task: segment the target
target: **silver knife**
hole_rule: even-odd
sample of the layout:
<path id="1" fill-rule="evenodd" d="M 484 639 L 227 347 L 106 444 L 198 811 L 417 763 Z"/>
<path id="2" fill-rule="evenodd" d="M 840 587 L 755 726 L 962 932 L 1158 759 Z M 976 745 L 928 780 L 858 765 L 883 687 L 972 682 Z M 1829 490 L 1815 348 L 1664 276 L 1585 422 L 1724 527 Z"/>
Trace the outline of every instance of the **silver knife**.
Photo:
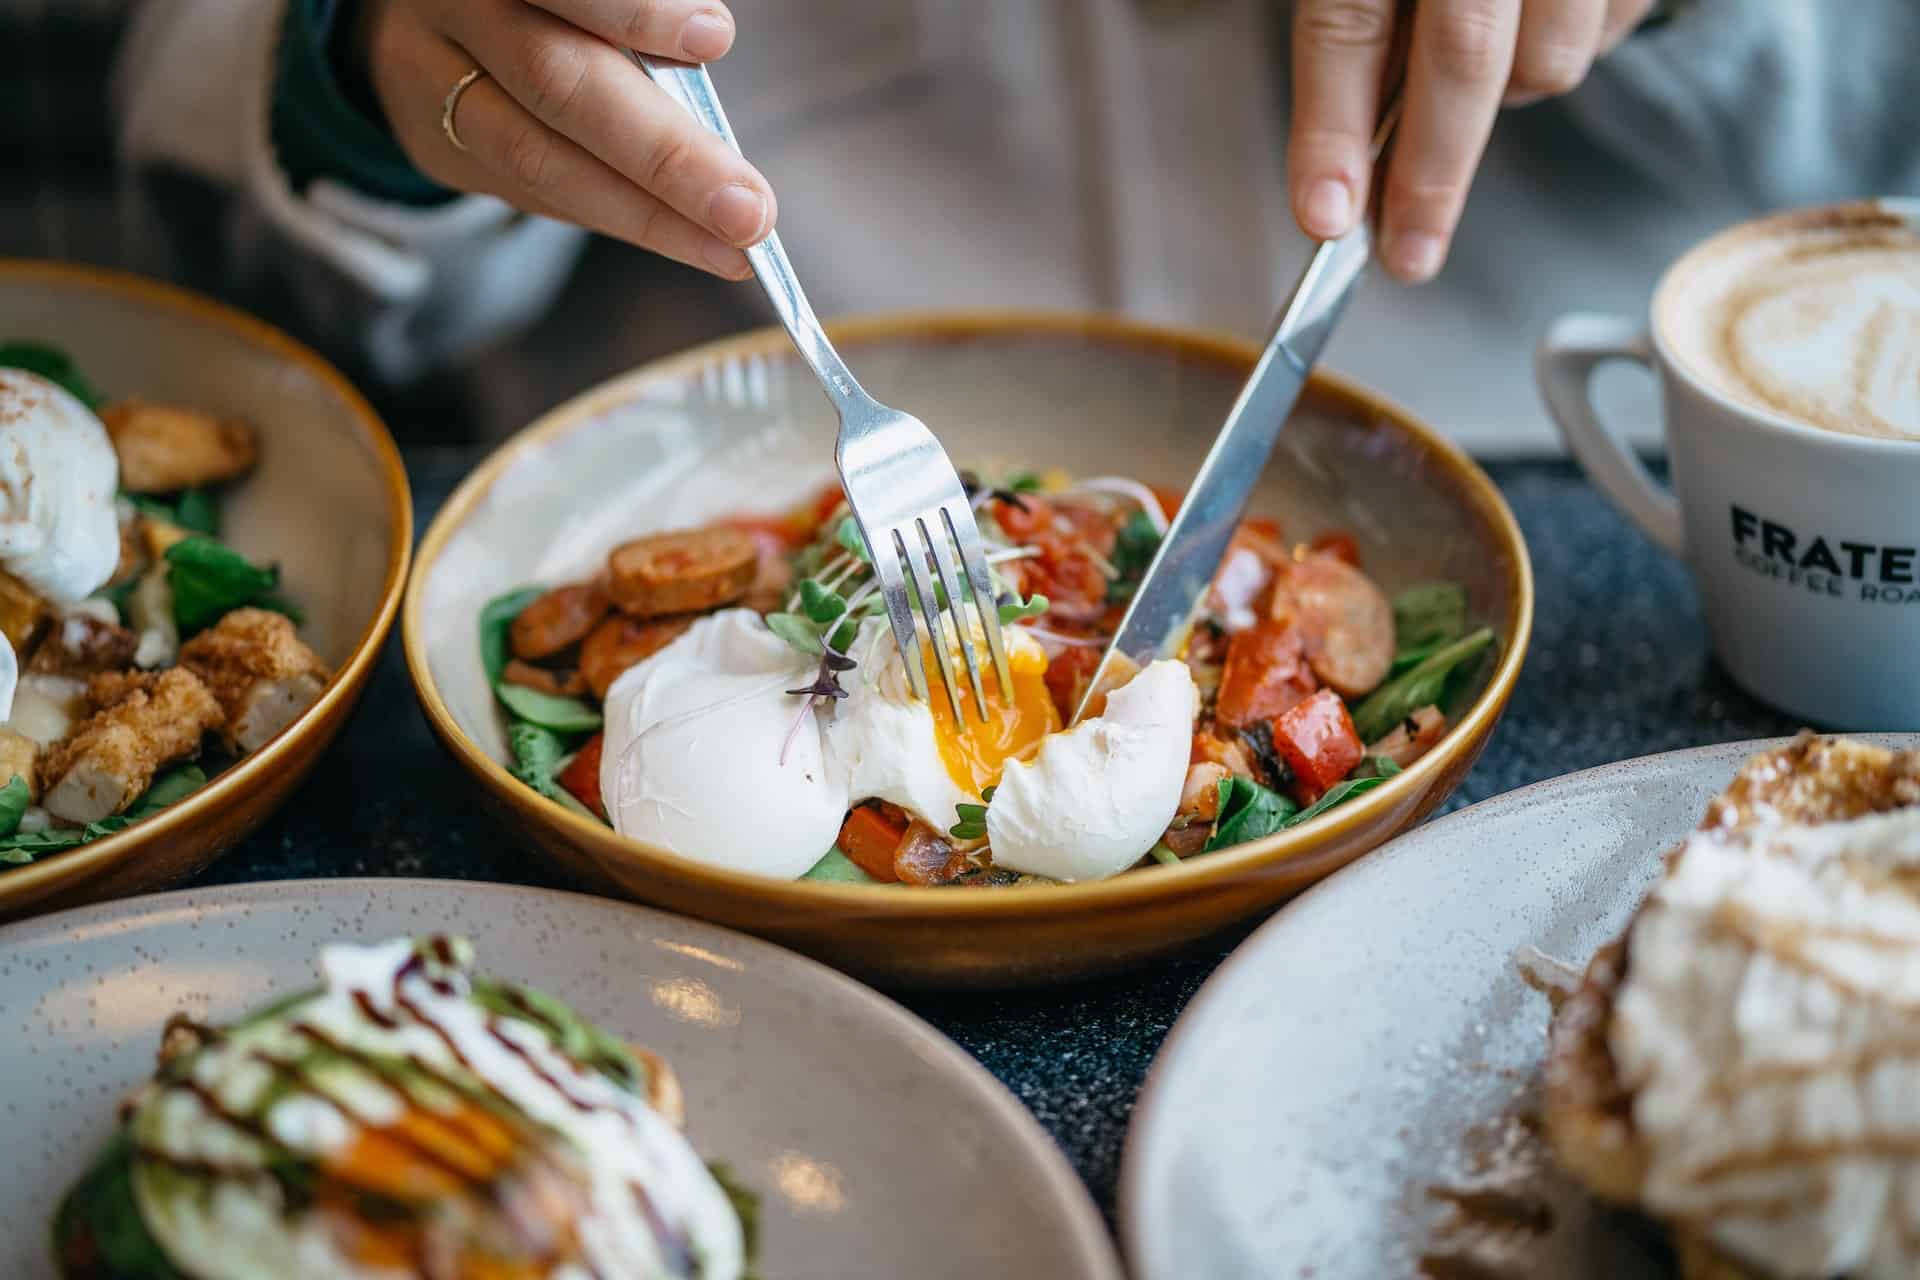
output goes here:
<path id="1" fill-rule="evenodd" d="M 1095 697 L 1128 668 L 1177 654 L 1204 593 L 1208 590 L 1276 442 L 1371 255 L 1373 235 L 1369 218 L 1363 216 L 1347 235 L 1320 243 L 1279 317 L 1267 343 L 1188 490 L 1096 670 L 1073 718 L 1077 723 Z M 1399 97 L 1394 94 L 1375 135 L 1371 152 L 1377 158 L 1399 116 Z"/>

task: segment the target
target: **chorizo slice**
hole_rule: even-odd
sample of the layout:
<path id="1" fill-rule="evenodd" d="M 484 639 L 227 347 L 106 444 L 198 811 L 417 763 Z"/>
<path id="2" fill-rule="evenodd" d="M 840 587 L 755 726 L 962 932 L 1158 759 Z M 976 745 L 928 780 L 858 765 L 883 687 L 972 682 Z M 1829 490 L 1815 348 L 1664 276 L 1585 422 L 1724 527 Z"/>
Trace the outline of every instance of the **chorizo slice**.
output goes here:
<path id="1" fill-rule="evenodd" d="M 531 664 L 516 658 L 508 661 L 503 670 L 502 678 L 506 682 L 554 696 L 579 697 L 589 692 L 589 687 L 584 677 L 577 671 L 559 671 Z"/>
<path id="2" fill-rule="evenodd" d="M 1360 697 L 1376 688 L 1389 674 L 1395 650 L 1395 630 L 1391 603 L 1370 577 L 1334 553 L 1314 552 L 1291 564 L 1275 583 L 1269 614 L 1274 620 L 1294 623 L 1308 639 L 1307 651 L 1309 666 L 1321 682 L 1346 698 Z"/>
<path id="3" fill-rule="evenodd" d="M 543 594 L 526 606 L 510 625 L 509 638 L 513 654 L 524 661 L 539 661 L 551 657 L 584 640 L 607 614 L 611 605 L 599 584 L 585 583 L 558 587 Z"/>
<path id="4" fill-rule="evenodd" d="M 1291 621 L 1264 620 L 1246 630 L 1235 633 L 1230 639 L 1215 707 L 1216 720 L 1228 729 L 1239 730 L 1275 718 L 1315 692 L 1318 686 L 1306 658 L 1307 640 Z"/>
<path id="5" fill-rule="evenodd" d="M 757 549 L 750 535 L 732 527 L 713 528 L 658 534 L 631 541 L 615 549 L 610 555 L 608 591 L 615 605 L 632 617 L 643 618 L 711 610 L 740 599 L 755 582 L 760 562 Z"/>
<path id="6" fill-rule="evenodd" d="M 579 672 L 596 698 L 604 701 L 610 687 L 626 670 L 664 648 L 692 625 L 691 618 L 644 620 L 615 615 L 600 623 L 583 642 L 580 654 Z"/>

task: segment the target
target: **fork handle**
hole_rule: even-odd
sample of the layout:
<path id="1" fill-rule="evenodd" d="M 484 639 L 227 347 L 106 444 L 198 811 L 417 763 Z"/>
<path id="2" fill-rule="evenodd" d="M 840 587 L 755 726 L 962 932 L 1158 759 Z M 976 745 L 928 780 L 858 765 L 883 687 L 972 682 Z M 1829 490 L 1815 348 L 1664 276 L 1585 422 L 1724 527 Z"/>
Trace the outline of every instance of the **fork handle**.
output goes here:
<path id="1" fill-rule="evenodd" d="M 800 284 L 776 231 L 745 251 L 749 264 L 792 340 L 843 418 L 851 411 L 871 410 L 875 404 L 831 343 Z M 741 150 L 705 66 L 682 63 L 635 52 L 632 56 L 653 82 L 737 152 Z"/>

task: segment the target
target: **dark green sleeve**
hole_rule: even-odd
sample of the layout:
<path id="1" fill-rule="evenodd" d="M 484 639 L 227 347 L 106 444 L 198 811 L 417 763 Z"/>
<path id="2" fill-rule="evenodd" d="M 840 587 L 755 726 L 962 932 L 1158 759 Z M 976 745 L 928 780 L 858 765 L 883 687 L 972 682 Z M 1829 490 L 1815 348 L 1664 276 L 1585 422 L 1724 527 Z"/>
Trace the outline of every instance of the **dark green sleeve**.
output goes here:
<path id="1" fill-rule="evenodd" d="M 356 81 L 337 54 L 338 43 L 350 27 L 355 0 L 287 0 L 287 14 L 278 53 L 270 129 L 278 160 L 297 191 L 319 178 L 335 179 L 377 199 L 422 206 L 445 203 L 458 195 L 416 170 L 389 130 L 369 89 Z"/>

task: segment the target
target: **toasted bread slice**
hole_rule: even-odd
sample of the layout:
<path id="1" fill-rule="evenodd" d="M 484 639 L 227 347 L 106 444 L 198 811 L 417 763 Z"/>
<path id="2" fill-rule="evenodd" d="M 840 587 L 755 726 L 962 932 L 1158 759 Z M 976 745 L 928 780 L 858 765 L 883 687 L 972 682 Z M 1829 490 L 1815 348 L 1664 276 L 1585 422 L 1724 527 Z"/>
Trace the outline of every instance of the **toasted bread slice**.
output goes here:
<path id="1" fill-rule="evenodd" d="M 1615 999 L 1630 970 L 1631 956 L 1624 936 L 1595 954 L 1578 988 L 1561 1003 L 1552 1021 L 1544 1073 L 1544 1110 L 1547 1135 L 1558 1161 L 1595 1195 L 1627 1206 L 1639 1202 L 1647 1157 L 1634 1130 L 1631 1096 L 1619 1079 L 1608 1039 Z M 1920 751 L 1894 752 L 1855 741 L 1803 733 L 1788 745 L 1750 758 L 1723 792 L 1709 803 L 1700 830 L 1730 832 L 1771 825 L 1808 825 L 1843 821 L 1920 804 Z M 1754 1280 L 1759 1274 L 1698 1236 L 1683 1229 L 1675 1231 L 1676 1252 L 1687 1280 Z"/>

